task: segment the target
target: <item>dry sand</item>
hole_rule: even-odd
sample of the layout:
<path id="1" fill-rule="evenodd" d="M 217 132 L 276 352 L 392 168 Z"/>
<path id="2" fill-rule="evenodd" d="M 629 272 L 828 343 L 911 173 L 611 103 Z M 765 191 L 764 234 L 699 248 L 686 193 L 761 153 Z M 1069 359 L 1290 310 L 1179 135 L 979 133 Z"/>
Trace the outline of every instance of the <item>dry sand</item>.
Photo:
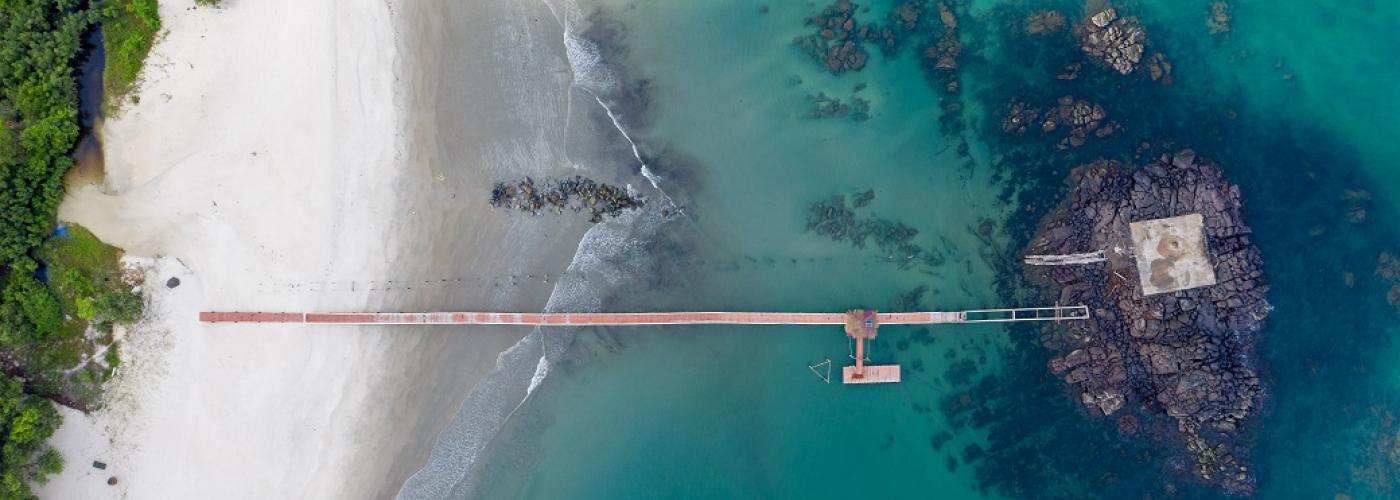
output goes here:
<path id="1" fill-rule="evenodd" d="M 569 76 L 559 40 L 530 40 L 530 33 L 490 32 L 491 19 L 477 19 L 475 39 L 525 51 L 530 81 L 498 72 L 462 72 L 465 62 L 437 66 L 436 51 L 465 49 L 444 46 L 445 26 L 433 8 L 372 0 L 238 1 L 222 9 L 191 9 L 191 0 L 161 2 L 166 31 L 149 58 L 138 100 L 102 126 L 107 177 L 103 185 L 74 189 L 61 207 L 60 218 L 82 224 L 147 267 L 149 319 L 124 334 L 122 368 L 109 386 L 106 407 L 90 416 L 69 411 L 54 441 L 68 460 L 67 470 L 37 491 L 45 498 L 378 498 L 390 495 L 426 459 L 433 440 L 501 350 L 513 344 L 526 331 L 198 324 L 198 310 L 316 310 L 541 309 L 553 285 L 544 276 L 559 276 L 573 254 L 584 227 L 576 221 L 528 219 L 485 210 L 490 181 L 511 172 L 543 174 L 569 169 L 562 152 Z M 487 66 L 511 54 L 484 49 L 476 52 Z M 542 4 L 501 11 L 512 16 L 540 14 Z M 183 283 L 172 290 L 163 285 L 173 276 Z M 93 459 L 108 463 L 106 471 L 92 468 Z M 418 39 L 404 40 L 403 25 Z"/>

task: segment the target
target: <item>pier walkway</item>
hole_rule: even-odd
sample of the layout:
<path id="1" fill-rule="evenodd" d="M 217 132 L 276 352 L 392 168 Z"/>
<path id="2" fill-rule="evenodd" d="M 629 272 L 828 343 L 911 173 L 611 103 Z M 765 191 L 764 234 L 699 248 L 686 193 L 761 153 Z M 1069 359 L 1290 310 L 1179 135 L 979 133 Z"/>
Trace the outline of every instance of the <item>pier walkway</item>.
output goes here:
<path id="1" fill-rule="evenodd" d="M 576 326 L 630 326 L 699 324 L 766 325 L 845 325 L 849 313 L 714 312 L 590 313 L 520 313 L 474 312 L 376 313 L 348 312 L 228 312 L 206 311 L 199 314 L 199 321 L 209 323 L 261 323 L 477 325 Z M 917 325 L 924 324 L 1080 320 L 1088 317 L 1087 306 L 1058 306 L 1036 308 L 990 309 L 948 312 L 877 313 L 876 318 L 879 324 L 889 325 L 896 324 Z"/>
<path id="2" fill-rule="evenodd" d="M 277 323 L 343 325 L 491 325 L 570 326 L 714 325 L 844 325 L 844 332 L 852 343 L 854 366 L 843 366 L 842 379 L 845 384 L 899 383 L 901 379 L 900 365 L 867 365 L 866 343 L 875 339 L 880 325 L 907 325 L 1082 320 L 1089 318 L 1087 306 L 1079 305 L 1031 308 L 988 309 L 948 312 L 881 313 L 859 309 L 838 313 L 722 312 L 540 313 L 459 312 L 395 313 L 337 312 L 232 312 L 207 311 L 199 314 L 200 321 L 208 323 Z"/>

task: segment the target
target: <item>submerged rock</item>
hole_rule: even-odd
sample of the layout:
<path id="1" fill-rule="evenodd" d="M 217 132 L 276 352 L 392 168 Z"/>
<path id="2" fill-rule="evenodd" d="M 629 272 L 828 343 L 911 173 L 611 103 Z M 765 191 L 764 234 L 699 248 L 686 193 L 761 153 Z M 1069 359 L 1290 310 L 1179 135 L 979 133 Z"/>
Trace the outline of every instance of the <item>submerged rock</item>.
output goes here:
<path id="1" fill-rule="evenodd" d="M 1359 189 L 1349 189 L 1344 191 L 1341 199 L 1345 203 L 1346 217 L 1349 223 L 1358 224 L 1366 220 L 1371 202 L 1371 195 L 1368 191 Z"/>
<path id="2" fill-rule="evenodd" d="M 1001 125 L 1003 132 L 1011 134 L 1023 134 L 1032 129 L 1038 129 L 1043 134 L 1065 133 L 1058 145 L 1060 149 L 1082 146 L 1090 135 L 1101 138 L 1113 133 L 1119 127 L 1116 122 L 1106 121 L 1107 115 L 1102 106 L 1083 99 L 1076 99 L 1072 96 L 1063 96 L 1052 106 L 1043 110 L 1014 99 L 1005 106 Z"/>
<path id="3" fill-rule="evenodd" d="M 848 207 L 844 196 L 836 195 L 828 200 L 814 203 L 809 207 L 806 229 L 838 242 L 846 242 L 856 248 L 865 248 L 868 241 L 872 241 L 892 261 L 898 262 L 902 268 L 920 262 L 930 266 L 942 265 L 944 257 L 938 250 L 922 248 L 913 241 L 919 231 L 903 223 L 876 217 L 861 218 L 857 216 L 853 208 Z M 874 191 L 868 191 L 857 198 L 855 208 L 862 208 L 874 198 Z"/>
<path id="4" fill-rule="evenodd" d="M 1207 17 L 1206 22 L 1210 34 L 1217 35 L 1229 32 L 1231 19 L 1229 4 L 1223 1 L 1215 1 L 1211 7 L 1211 14 Z"/>
<path id="5" fill-rule="evenodd" d="M 838 98 L 830 97 L 820 92 L 807 97 L 812 106 L 805 116 L 809 118 L 843 118 L 848 117 L 855 121 L 866 121 L 869 117 L 870 105 L 869 101 L 857 96 L 852 96 L 849 103 L 845 102 Z"/>
<path id="6" fill-rule="evenodd" d="M 1390 285 L 1387 295 L 1387 301 L 1393 306 L 1400 308 L 1400 256 L 1394 255 L 1388 252 L 1383 252 L 1379 257 L 1376 273 L 1386 284 Z"/>
<path id="7" fill-rule="evenodd" d="M 615 217 L 625 210 L 643 207 L 644 199 L 630 195 L 626 190 L 579 176 L 546 182 L 547 187 L 541 188 L 530 178 L 510 183 L 498 182 L 493 188 L 490 203 L 494 208 L 507 208 L 535 215 L 546 210 L 559 214 L 567 210 L 577 213 L 588 212 L 590 222 L 597 223 L 608 217 Z"/>
<path id="8" fill-rule="evenodd" d="M 940 2 L 938 6 L 942 29 L 934 35 L 932 42 L 922 53 L 922 57 L 934 70 L 939 71 L 951 72 L 958 68 L 958 61 L 962 47 L 957 35 L 957 17 L 949 8 L 946 3 Z"/>
<path id="9" fill-rule="evenodd" d="M 816 34 L 798 37 L 793 41 L 814 59 L 821 62 L 834 74 L 863 69 L 869 55 L 860 45 L 863 40 L 869 37 L 871 32 L 868 28 L 860 27 L 854 17 L 856 5 L 848 0 L 838 0 L 808 20 L 808 24 L 816 28 Z"/>
<path id="10" fill-rule="evenodd" d="M 1142 58 L 1147 34 L 1136 17 L 1120 17 L 1114 8 L 1109 7 L 1091 16 L 1079 26 L 1078 31 L 1082 50 L 1094 59 L 1106 64 L 1125 75 L 1129 74 L 1136 70 Z"/>
<path id="11" fill-rule="evenodd" d="M 1172 64 L 1162 52 L 1155 52 L 1148 62 L 1149 75 L 1153 81 L 1160 81 L 1165 85 L 1171 85 L 1173 81 L 1171 73 L 1173 68 Z"/>
<path id="12" fill-rule="evenodd" d="M 1065 27 L 1067 23 L 1065 16 L 1060 12 L 1053 10 L 1039 10 L 1031 13 L 1025 18 L 1024 28 L 1026 33 L 1034 35 L 1043 35 L 1057 32 Z"/>
<path id="13" fill-rule="evenodd" d="M 1044 285 L 1051 302 L 1088 305 L 1092 318 L 1063 328 L 1048 327 L 1047 345 L 1059 351 L 1049 368 L 1081 392 L 1080 401 L 1095 414 L 1110 415 L 1130 405 L 1174 419 L 1200 476 L 1233 492 L 1250 492 L 1254 479 L 1240 457 L 1244 449 L 1237 436 L 1239 428 L 1260 405 L 1264 393 L 1255 369 L 1253 336 L 1269 312 L 1259 250 L 1249 240 L 1250 231 L 1241 218 L 1239 189 L 1225 181 L 1220 168 L 1187 149 L 1134 170 L 1114 161 L 1102 161 L 1076 168 L 1070 177 L 1071 191 L 1066 200 L 1043 220 L 1038 235 L 1026 254 L 1060 254 L 1104 250 L 1109 261 L 1085 266 L 1028 267 L 1026 272 Z M 1217 278 L 1215 285 L 1145 296 L 1139 284 L 1128 223 L 1199 212 L 1203 219 L 1207 253 Z"/>

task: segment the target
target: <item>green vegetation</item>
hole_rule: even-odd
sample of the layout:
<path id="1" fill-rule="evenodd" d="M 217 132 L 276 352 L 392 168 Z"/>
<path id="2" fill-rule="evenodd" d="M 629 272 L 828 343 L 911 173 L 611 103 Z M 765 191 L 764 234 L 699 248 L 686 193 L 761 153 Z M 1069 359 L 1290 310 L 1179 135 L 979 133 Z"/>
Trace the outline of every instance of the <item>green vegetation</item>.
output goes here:
<path id="1" fill-rule="evenodd" d="M 62 457 L 45 443 L 62 420 L 52 403 L 41 398 L 25 393 L 20 382 L 5 376 L 0 376 L 0 499 L 26 499 L 35 498 L 28 484 L 33 481 L 43 483 L 49 475 L 61 472 L 64 465 Z"/>
<path id="2" fill-rule="evenodd" d="M 7 375 L 0 376 L 0 500 L 33 497 L 28 484 L 62 468 L 62 458 L 44 443 L 59 423 L 59 415 L 46 397 L 83 410 L 92 404 L 118 358 L 112 338 L 112 326 L 136 320 L 142 304 L 130 280 L 123 280 L 118 267 L 119 252 L 80 227 L 68 227 L 67 234 L 49 237 L 55 226 L 55 213 L 62 196 L 62 175 L 72 164 L 71 153 L 80 133 L 75 67 L 81 50 L 81 37 L 99 21 L 110 23 L 104 32 L 108 54 L 109 96 L 120 96 L 132 83 L 159 27 L 154 0 L 111 0 L 100 4 L 79 0 L 0 0 L 0 366 Z M 90 5 L 102 5 L 99 13 Z"/>
<path id="3" fill-rule="evenodd" d="M 221 0 L 194 0 L 194 3 L 199 6 L 210 6 L 215 7 L 220 6 Z"/>
<path id="4" fill-rule="evenodd" d="M 132 88 L 138 77 L 143 64 L 161 27 L 156 0 L 107 0 L 101 3 L 101 19 L 106 61 L 104 71 L 104 92 L 109 106 L 117 107 Z"/>
<path id="5" fill-rule="evenodd" d="M 51 237 L 39 250 L 40 259 L 47 264 L 48 287 L 63 319 L 55 334 L 45 337 L 42 343 L 29 350 L 31 357 L 25 360 L 27 369 L 44 389 L 66 395 L 73 402 L 82 405 L 95 400 L 100 393 L 100 387 L 110 376 L 115 365 L 115 344 L 113 340 L 113 326 L 133 323 L 139 318 L 143 304 L 141 296 L 133 290 L 139 284 L 136 276 L 122 276 L 120 266 L 120 250 L 102 242 L 83 227 L 68 224 L 65 235 Z"/>

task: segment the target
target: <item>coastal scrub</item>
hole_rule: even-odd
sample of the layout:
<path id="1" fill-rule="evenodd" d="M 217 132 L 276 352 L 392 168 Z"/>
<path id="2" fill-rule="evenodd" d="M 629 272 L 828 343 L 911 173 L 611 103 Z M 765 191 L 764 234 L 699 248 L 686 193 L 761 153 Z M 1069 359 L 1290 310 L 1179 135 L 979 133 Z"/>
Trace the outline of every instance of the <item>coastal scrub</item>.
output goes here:
<path id="1" fill-rule="evenodd" d="M 81 39 L 102 16 L 85 3 L 68 0 L 5 1 L 0 13 L 0 118 L 6 126 L 0 128 L 0 365 L 7 373 L 0 380 L 0 498 L 32 498 L 28 483 L 62 469 L 62 459 L 44 443 L 59 424 L 59 416 L 48 398 L 82 410 L 93 406 L 113 356 L 111 325 L 133 321 L 140 311 L 140 298 L 118 278 L 118 252 L 78 227 L 56 230 L 55 213 L 63 195 L 62 176 L 73 163 L 72 152 L 80 134 L 77 83 L 74 69 L 81 53 Z M 136 75 L 130 64 L 148 51 L 150 37 L 159 27 L 152 0 L 113 1 L 102 5 L 110 13 L 116 4 L 142 26 L 124 25 L 108 41 L 108 66 L 126 64 L 123 74 Z M 123 30 L 146 30 L 145 42 L 131 42 Z"/>
<path id="2" fill-rule="evenodd" d="M 0 375 L 0 498 L 11 499 L 26 499 L 35 498 L 28 484 L 32 482 L 44 483 L 49 476 L 62 471 L 65 463 L 60 454 L 46 443 L 61 422 L 61 417 L 52 404 L 41 398 L 25 393 L 20 382 L 7 376 Z"/>
<path id="3" fill-rule="evenodd" d="M 156 0 L 108 0 L 100 5 L 100 14 L 106 59 L 103 77 L 104 92 L 109 106 L 118 107 L 134 86 L 144 62 L 161 27 Z"/>

